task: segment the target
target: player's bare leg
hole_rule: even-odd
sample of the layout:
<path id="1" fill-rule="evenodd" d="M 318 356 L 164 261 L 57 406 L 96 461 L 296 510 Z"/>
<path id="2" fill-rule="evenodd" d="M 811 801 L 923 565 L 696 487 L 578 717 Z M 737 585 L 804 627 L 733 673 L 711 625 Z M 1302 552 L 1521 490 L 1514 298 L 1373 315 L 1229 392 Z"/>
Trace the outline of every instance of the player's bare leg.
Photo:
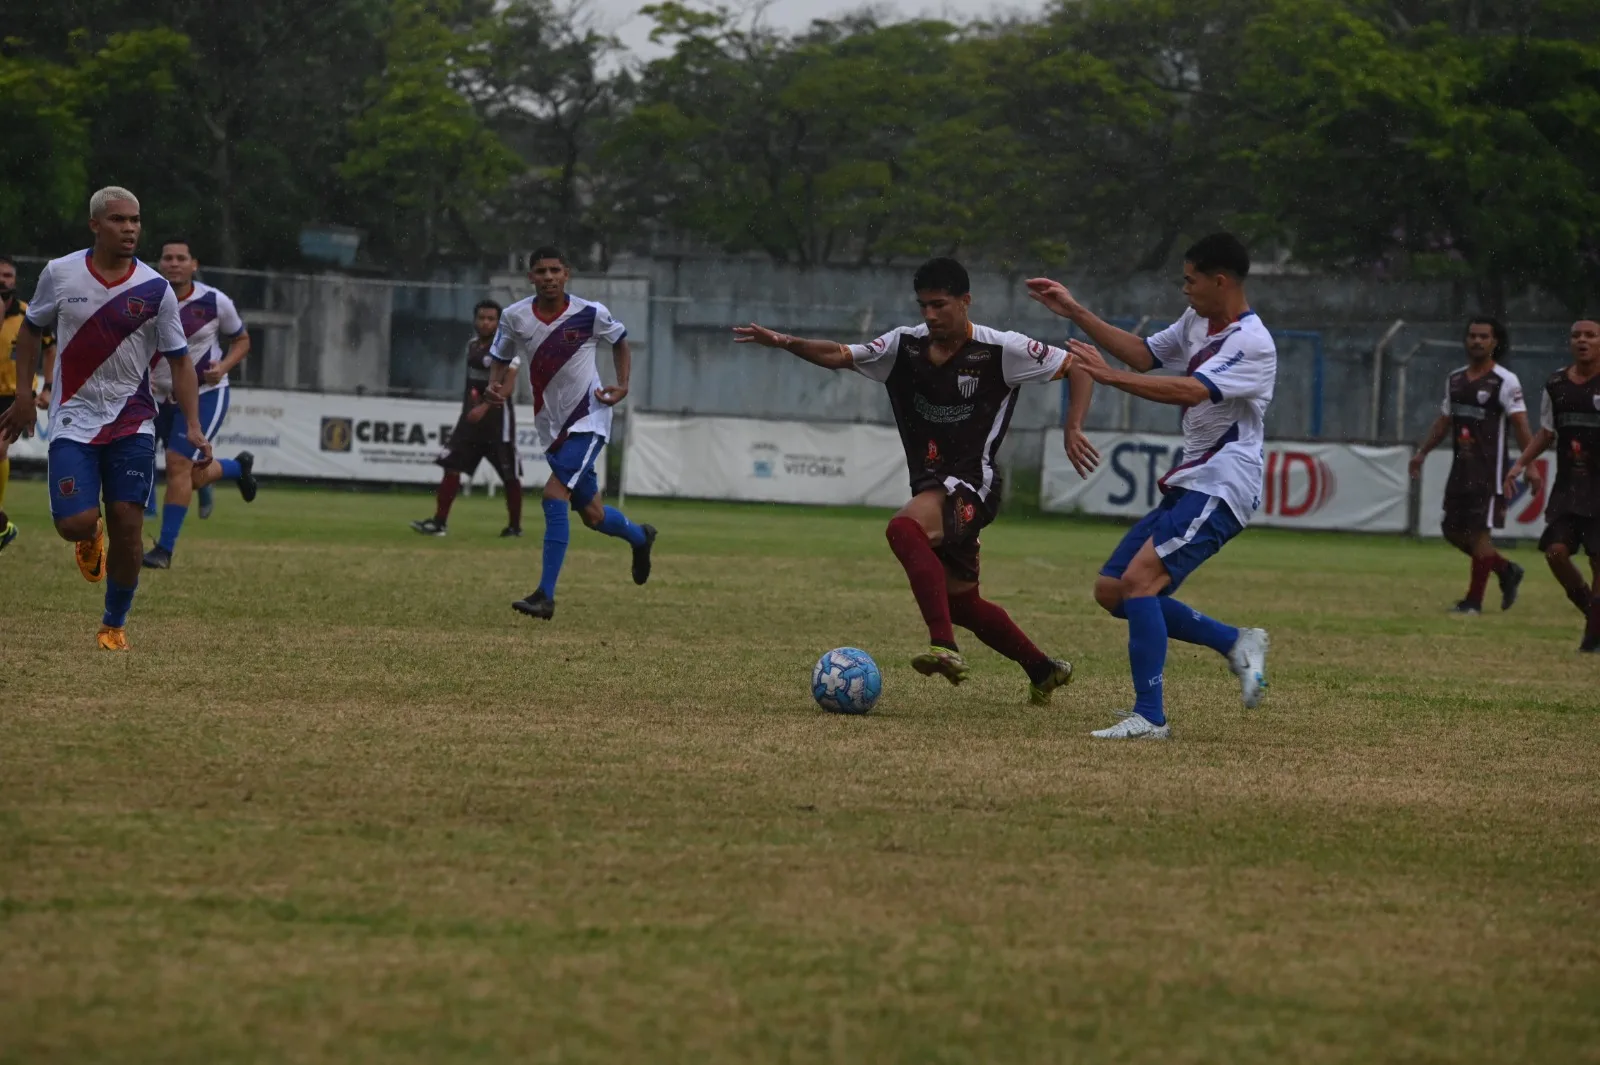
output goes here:
<path id="1" fill-rule="evenodd" d="M 169 449 L 166 454 L 166 475 L 161 524 L 156 544 L 142 556 L 142 567 L 165 570 L 170 567 L 177 537 L 192 501 L 194 468 L 192 462 L 185 456 Z M 208 468 L 216 466 L 213 461 Z"/>
<path id="2" fill-rule="evenodd" d="M 651 558 L 653 546 L 658 534 L 655 527 L 647 524 L 635 526 L 620 510 L 607 506 L 597 494 L 576 510 L 588 529 L 627 541 L 633 548 L 632 578 L 637 585 L 644 585 L 648 580 L 652 566 Z"/>
<path id="3" fill-rule="evenodd" d="M 928 651 L 913 657 L 911 666 L 925 676 L 940 675 L 958 686 L 971 672 L 958 650 L 953 631 L 946 566 L 935 551 L 943 542 L 945 491 L 941 488 L 920 492 L 904 505 L 889 522 L 886 529 L 888 543 L 906 572 L 912 591 L 929 631 L 930 646 Z"/>
<path id="4" fill-rule="evenodd" d="M 142 530 L 144 517 L 143 504 L 134 502 L 115 502 L 107 505 L 107 530 L 106 569 L 107 573 L 106 612 L 96 641 L 102 649 L 125 651 L 129 649 L 125 630 L 126 618 L 138 583 L 143 553 Z"/>
<path id="5" fill-rule="evenodd" d="M 1558 543 L 1551 545 L 1545 552 L 1547 563 L 1552 573 L 1561 585 L 1570 602 L 1587 617 L 1590 612 L 1593 596 L 1590 586 L 1586 583 L 1566 544 Z"/>
<path id="6" fill-rule="evenodd" d="M 233 458 L 220 458 L 192 472 L 189 484 L 195 492 L 224 480 L 232 480 L 238 485 L 241 496 L 246 503 L 252 502 L 257 494 L 259 485 L 253 474 L 253 452 L 243 451 Z"/>
<path id="7" fill-rule="evenodd" d="M 76 561 L 83 576 L 92 583 L 98 583 L 104 580 L 106 569 L 105 559 L 106 553 L 105 526 L 97 508 L 54 520 L 55 528 L 62 538 L 74 544 Z"/>

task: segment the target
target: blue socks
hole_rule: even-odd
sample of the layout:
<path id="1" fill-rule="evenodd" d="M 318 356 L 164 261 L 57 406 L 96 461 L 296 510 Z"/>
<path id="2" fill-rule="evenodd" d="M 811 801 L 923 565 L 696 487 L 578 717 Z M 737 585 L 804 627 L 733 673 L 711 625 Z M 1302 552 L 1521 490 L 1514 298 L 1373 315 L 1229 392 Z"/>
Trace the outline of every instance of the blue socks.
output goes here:
<path id="1" fill-rule="evenodd" d="M 601 523 L 595 527 L 596 531 L 614 537 L 623 539 L 633 546 L 642 546 L 646 538 L 642 528 L 632 522 L 619 511 L 607 505 L 604 510 L 604 517 Z"/>
<path id="2" fill-rule="evenodd" d="M 563 563 L 569 540 L 568 501 L 548 498 L 542 502 L 546 527 L 543 549 L 543 566 L 538 590 L 553 601 L 555 588 Z"/>
<path id="3" fill-rule="evenodd" d="M 1211 648 L 1221 654 L 1227 655 L 1234 647 L 1239 635 L 1238 629 L 1215 620 L 1169 597 L 1164 597 L 1160 600 L 1168 635 L 1174 639 Z"/>
<path id="4" fill-rule="evenodd" d="M 114 627 L 121 627 L 125 626 L 137 586 L 137 580 L 130 586 L 124 586 L 108 575 L 106 581 L 105 600 L 105 608 L 103 616 L 103 624 Z"/>
<path id="5" fill-rule="evenodd" d="M 223 478 L 229 480 L 238 480 L 241 474 L 241 470 L 240 465 L 237 460 L 228 458 L 215 459 L 219 465 Z"/>
<path id="6" fill-rule="evenodd" d="M 174 550 L 175 545 L 188 511 L 188 506 L 168 503 L 163 505 L 161 529 L 157 542 L 158 546 L 170 553 Z"/>
<path id="7" fill-rule="evenodd" d="M 1129 630 L 1128 649 L 1135 696 L 1134 711 L 1155 725 L 1164 725 L 1163 675 L 1167 651 L 1168 630 L 1161 599 L 1154 596 L 1125 599 L 1123 606 L 1127 616 Z"/>

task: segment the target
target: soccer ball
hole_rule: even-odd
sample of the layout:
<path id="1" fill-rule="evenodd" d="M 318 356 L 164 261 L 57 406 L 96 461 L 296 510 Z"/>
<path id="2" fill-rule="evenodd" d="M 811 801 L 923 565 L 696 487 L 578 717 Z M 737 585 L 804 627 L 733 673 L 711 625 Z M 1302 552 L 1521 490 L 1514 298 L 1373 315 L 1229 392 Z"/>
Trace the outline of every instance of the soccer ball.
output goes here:
<path id="1" fill-rule="evenodd" d="M 882 692 L 882 678 L 879 668 L 868 654 L 856 648 L 845 647 L 833 650 L 823 655 L 814 668 L 812 676 L 812 693 L 818 705 L 829 712 L 851 714 L 865 714 L 875 706 Z"/>

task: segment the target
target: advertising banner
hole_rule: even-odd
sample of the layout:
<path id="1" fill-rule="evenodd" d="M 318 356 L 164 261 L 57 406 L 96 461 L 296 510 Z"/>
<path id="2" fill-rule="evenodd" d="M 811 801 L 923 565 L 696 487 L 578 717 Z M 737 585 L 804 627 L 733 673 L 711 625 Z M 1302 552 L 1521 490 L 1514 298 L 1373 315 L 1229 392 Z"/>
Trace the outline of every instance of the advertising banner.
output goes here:
<path id="1" fill-rule="evenodd" d="M 879 425 L 831 424 L 633 412 L 622 486 L 626 495 L 838 505 L 900 506 L 910 497 L 904 451 L 896 429 Z"/>
<path id="2" fill-rule="evenodd" d="M 215 453 L 224 457 L 245 449 L 255 453 L 255 471 L 261 475 L 383 483 L 437 483 L 442 471 L 435 463 L 460 413 L 456 402 L 234 388 L 228 414 L 214 442 Z M 517 409 L 517 444 L 524 463 L 523 478 L 525 485 L 541 486 L 550 473 L 534 432 L 532 408 Z M 48 445 L 42 434 L 13 447 L 14 457 L 45 459 Z M 498 477 L 485 461 L 471 480 L 476 485 L 498 484 Z M 596 470 L 604 485 L 605 469 L 603 453 Z M 40 430 L 48 430 L 46 419 L 40 417 Z"/>
<path id="3" fill-rule="evenodd" d="M 1408 528 L 1409 448 L 1285 441 L 1267 443 L 1261 503 L 1250 524 L 1311 529 L 1403 532 Z M 1156 434 L 1092 432 L 1088 435 L 1101 454 L 1101 467 L 1086 480 L 1080 478 L 1067 460 L 1058 431 L 1045 436 L 1041 493 L 1043 510 L 1137 518 L 1156 506 L 1160 498 L 1159 479 L 1182 460 L 1182 437 Z"/>
<path id="4" fill-rule="evenodd" d="M 1419 495 L 1418 534 L 1424 537 L 1442 537 L 1441 527 L 1445 489 L 1453 459 L 1450 449 L 1446 446 L 1431 451 L 1424 461 Z M 1544 513 L 1546 490 L 1537 491 L 1525 480 L 1517 486 L 1517 492 L 1508 503 L 1504 527 L 1494 535 L 1517 539 L 1536 539 L 1542 535 L 1545 526 Z M 1553 479 L 1554 467 L 1549 451 L 1535 462 L 1544 474 L 1546 489 Z"/>

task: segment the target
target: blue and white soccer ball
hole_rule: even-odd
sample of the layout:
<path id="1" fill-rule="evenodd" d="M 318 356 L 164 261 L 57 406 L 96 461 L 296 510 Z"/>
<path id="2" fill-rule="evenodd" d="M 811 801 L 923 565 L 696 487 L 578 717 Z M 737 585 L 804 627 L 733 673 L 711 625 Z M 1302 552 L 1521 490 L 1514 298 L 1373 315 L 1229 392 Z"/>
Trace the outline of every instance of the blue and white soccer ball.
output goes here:
<path id="1" fill-rule="evenodd" d="M 818 705 L 829 712 L 851 714 L 866 714 L 876 705 L 882 690 L 882 677 L 878 666 L 866 652 L 855 648 L 846 647 L 833 650 L 823 655 L 814 668 L 812 676 L 812 693 Z"/>

